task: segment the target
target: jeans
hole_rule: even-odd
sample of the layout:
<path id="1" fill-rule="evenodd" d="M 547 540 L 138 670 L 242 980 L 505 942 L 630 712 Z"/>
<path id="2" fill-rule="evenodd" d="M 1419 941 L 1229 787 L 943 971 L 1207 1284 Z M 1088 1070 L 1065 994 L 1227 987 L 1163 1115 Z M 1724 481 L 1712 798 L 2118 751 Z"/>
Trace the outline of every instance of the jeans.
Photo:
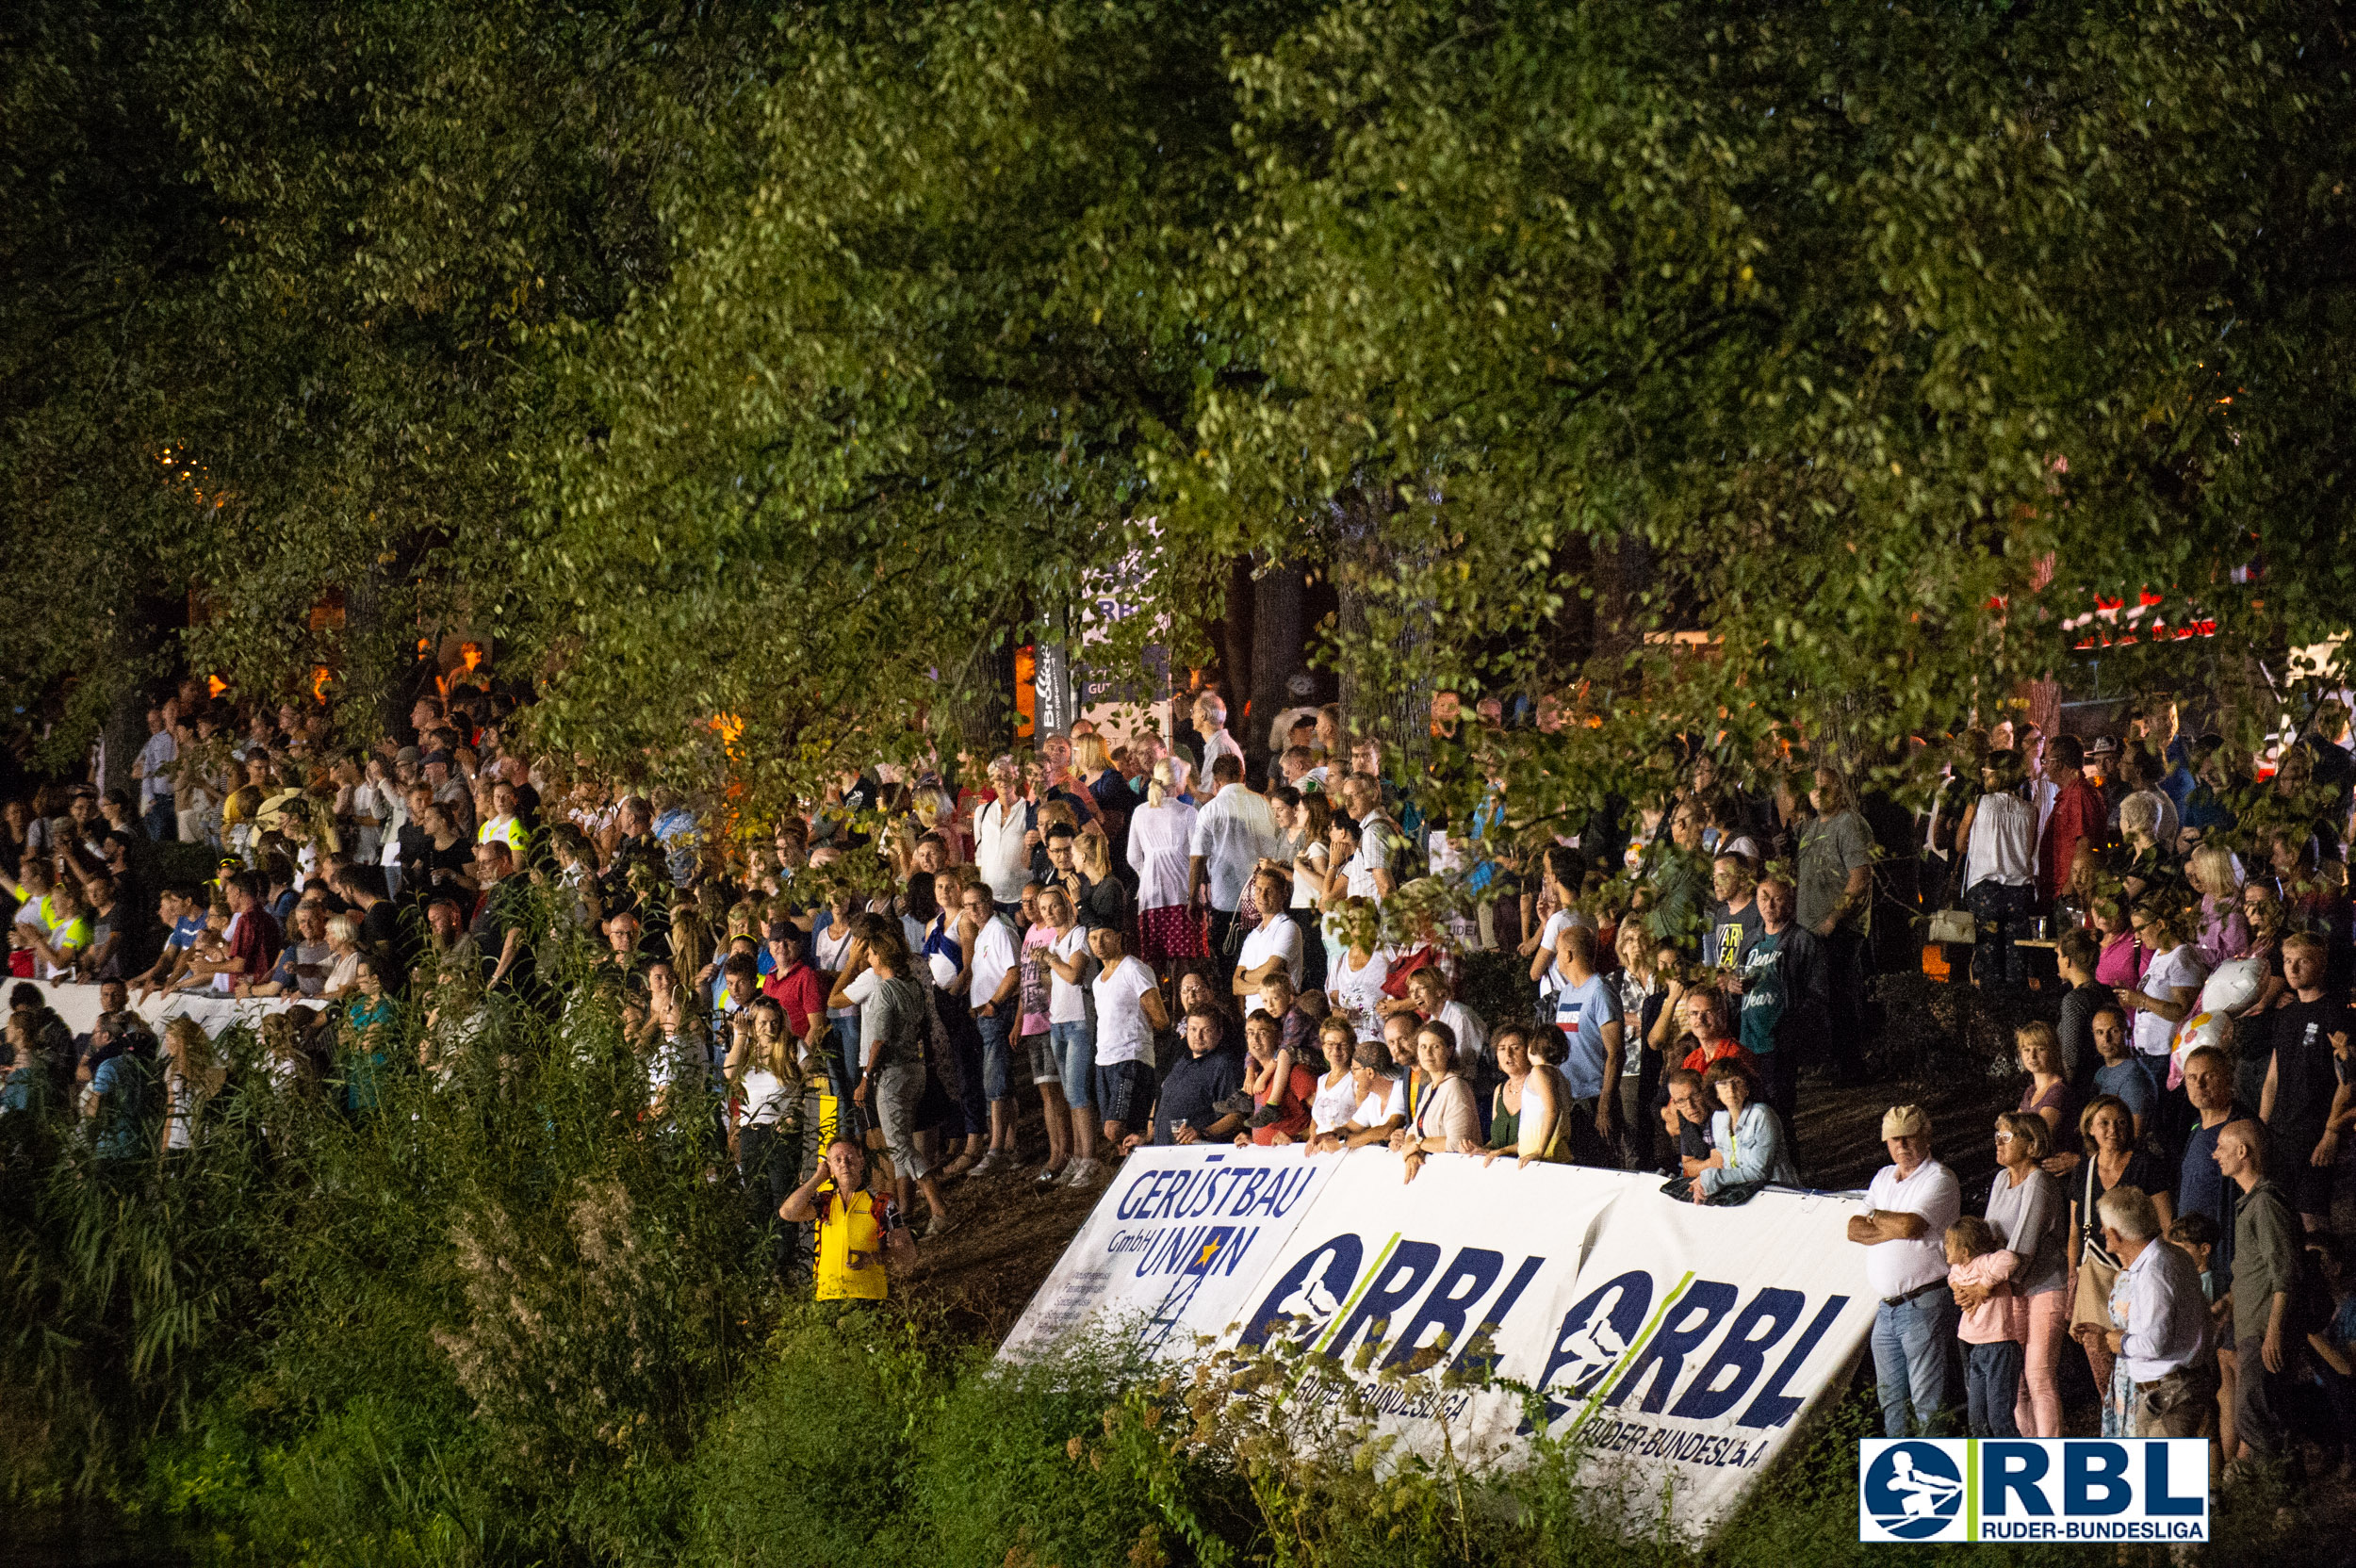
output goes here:
<path id="1" fill-rule="evenodd" d="M 859 1020 L 856 1015 L 830 1019 L 831 1030 L 821 1045 L 830 1095 L 836 1100 L 837 1135 L 857 1141 L 862 1136 L 867 1125 L 866 1114 L 851 1101 L 859 1075 L 855 1066 L 859 1054 Z"/>
<path id="2" fill-rule="evenodd" d="M 914 1138 L 916 1111 L 924 1088 L 924 1070 L 921 1065 L 904 1064 L 880 1068 L 871 1085 L 870 1104 L 884 1138 L 897 1178 L 921 1182 L 930 1171 L 917 1147 Z"/>
<path id="3" fill-rule="evenodd" d="M 1974 980 L 1985 986 L 2000 984 L 2018 988 L 2026 984 L 2025 958 L 2018 943 L 2033 906 L 2035 889 L 2027 885 L 2014 887 L 1985 878 L 1965 891 L 1964 902 L 1981 928 L 1973 948 L 1972 970 Z"/>
<path id="4" fill-rule="evenodd" d="M 1066 1101 L 1075 1110 L 1091 1109 L 1094 1103 L 1095 1054 L 1090 1022 L 1085 1021 L 1055 1022 L 1050 1025 L 1051 1049 L 1057 1062 Z"/>
<path id="5" fill-rule="evenodd" d="M 2019 1436 L 2014 1413 L 2023 1359 L 2023 1347 L 2020 1342 L 2007 1339 L 1985 1344 L 1972 1344 L 1964 1346 L 1969 1431 L 1972 1437 L 2014 1438 Z"/>
<path id="6" fill-rule="evenodd" d="M 1960 1315 L 1951 1292 L 1942 1284 L 1910 1299 L 1879 1306 L 1870 1338 L 1886 1437 L 1938 1435 L 1952 1425 L 1949 1396 L 1949 1348 L 1955 1341 Z"/>
<path id="7" fill-rule="evenodd" d="M 177 813 L 174 808 L 172 797 L 167 794 L 151 800 L 147 805 L 142 815 L 142 824 L 148 839 L 156 842 L 173 841 L 177 835 Z"/>
<path id="8" fill-rule="evenodd" d="M 993 1102 L 1007 1100 L 1010 1094 L 1011 1061 L 1006 1019 L 976 1014 L 974 1021 L 980 1039 L 982 1092 L 987 1101 Z"/>

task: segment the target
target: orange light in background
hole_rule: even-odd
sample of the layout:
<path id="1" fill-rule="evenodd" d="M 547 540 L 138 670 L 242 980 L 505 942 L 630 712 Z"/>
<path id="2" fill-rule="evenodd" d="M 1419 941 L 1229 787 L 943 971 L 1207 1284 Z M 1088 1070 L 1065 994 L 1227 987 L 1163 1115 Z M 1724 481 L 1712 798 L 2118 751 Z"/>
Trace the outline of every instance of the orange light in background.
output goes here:
<path id="1" fill-rule="evenodd" d="M 313 668 L 311 688 L 316 699 L 322 703 L 326 702 L 326 688 L 334 677 L 330 667 L 323 665 L 318 665 Z"/>
<path id="2" fill-rule="evenodd" d="M 1019 739 L 1029 739 L 1036 733 L 1036 650 L 1032 645 L 1023 645 L 1015 649 L 1015 682 L 1014 700 L 1017 718 L 1016 734 Z"/>
<path id="3" fill-rule="evenodd" d="M 484 650 L 479 643 L 468 642 L 462 645 L 461 651 L 464 670 L 472 672 L 483 663 L 484 657 Z"/>
<path id="4" fill-rule="evenodd" d="M 744 721 L 737 715 L 724 713 L 716 715 L 710 720 L 710 727 L 722 742 L 725 752 L 733 760 L 737 756 L 736 744 L 744 730 Z"/>
<path id="5" fill-rule="evenodd" d="M 229 689 L 228 683 L 217 675 L 207 676 L 208 695 L 217 699 L 226 694 Z"/>

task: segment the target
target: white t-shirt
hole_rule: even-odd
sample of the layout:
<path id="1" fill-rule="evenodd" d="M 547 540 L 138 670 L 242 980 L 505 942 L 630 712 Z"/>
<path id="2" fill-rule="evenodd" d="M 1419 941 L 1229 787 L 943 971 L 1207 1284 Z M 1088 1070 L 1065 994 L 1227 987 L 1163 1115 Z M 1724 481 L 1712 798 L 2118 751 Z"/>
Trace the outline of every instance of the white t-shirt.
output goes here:
<path id="1" fill-rule="evenodd" d="M 1393 1118 L 1405 1115 L 1404 1080 L 1381 1074 L 1375 1078 L 1369 1093 L 1359 1103 L 1348 1119 L 1362 1128 L 1373 1128 Z"/>
<path id="2" fill-rule="evenodd" d="M 976 1009 L 992 1000 L 1007 974 L 1019 968 L 1020 953 L 1017 939 L 1012 927 L 1004 919 L 994 916 L 984 922 L 975 938 L 973 960 L 973 983 L 968 995 L 968 1005 Z M 1013 1006 L 1019 1000 L 1019 986 L 1017 995 L 1006 1004 Z"/>
<path id="3" fill-rule="evenodd" d="M 1385 998 L 1382 988 L 1388 976 L 1390 949 L 1377 949 L 1363 969 L 1351 970 L 1348 953 L 1328 972 L 1326 990 L 1333 1007 L 1348 1017 L 1361 1040 L 1380 1039 L 1383 1036 L 1383 1019 L 1375 1009 Z"/>
<path id="4" fill-rule="evenodd" d="M 1481 1020 L 1459 1001 L 1450 1000 L 1441 1007 L 1434 1021 L 1447 1023 L 1455 1034 L 1457 1044 L 1457 1060 L 1467 1069 L 1481 1058 L 1486 1039 L 1486 1028 Z"/>
<path id="5" fill-rule="evenodd" d="M 2196 999 L 2207 973 L 2195 948 L 2186 943 L 2170 952 L 2155 955 L 2137 989 L 2153 998 L 2166 1001 L 2171 988 L 2191 988 Z M 2165 1056 L 2169 1053 L 2176 1025 L 2156 1012 L 2145 1009 L 2136 1011 L 2133 1028 L 2133 1043 L 2137 1051 L 2147 1055 Z"/>
<path id="6" fill-rule="evenodd" d="M 741 1076 L 740 1083 L 744 1104 L 742 1125 L 754 1127 L 774 1126 L 785 1112 L 792 1097 L 789 1086 L 777 1074 L 758 1066 L 748 1066 Z"/>
<path id="7" fill-rule="evenodd" d="M 839 973 L 846 961 L 855 935 L 849 922 L 832 922 L 812 937 L 811 951 L 814 967 L 827 973 Z M 856 1018 L 859 1010 L 856 1004 L 838 1008 L 828 1007 L 826 1015 L 829 1019 Z"/>
<path id="8" fill-rule="evenodd" d="M 1925 1160 L 1907 1180 L 1900 1182 L 1895 1165 L 1882 1168 L 1868 1188 L 1869 1205 L 1875 1210 L 1917 1214 L 1926 1221 L 1923 1235 L 1913 1240 L 1892 1239 L 1865 1249 L 1868 1284 L 1878 1299 L 1898 1297 L 1946 1278 L 1949 1269 L 1944 1251 L 1944 1233 L 1961 1214 L 1960 1188 L 1956 1178 L 1940 1161 Z"/>
<path id="9" fill-rule="evenodd" d="M 1315 907 L 1320 897 L 1318 890 L 1330 855 L 1329 846 L 1322 841 L 1312 841 L 1299 845 L 1290 858 L 1293 868 L 1293 890 L 1290 906 L 1294 908 Z"/>
<path id="10" fill-rule="evenodd" d="M 1050 992 L 1049 1019 L 1051 1023 L 1087 1022 L 1090 1014 L 1089 984 L 1099 965 L 1087 945 L 1088 929 L 1077 924 L 1052 944 L 1051 951 L 1062 961 L 1075 966 L 1082 979 L 1068 983 L 1050 966 L 1048 971 Z"/>
<path id="11" fill-rule="evenodd" d="M 1595 929 L 1592 918 L 1579 909 L 1558 909 L 1548 917 L 1542 929 L 1540 939 L 1540 951 L 1548 955 L 1554 954 L 1562 932 L 1568 927 L 1577 926 Z M 1562 988 L 1562 980 L 1557 964 L 1549 961 L 1537 981 L 1541 997 L 1552 995 Z"/>
<path id="12" fill-rule="evenodd" d="M 1270 912 L 1244 938 L 1238 966 L 1249 972 L 1274 957 L 1283 956 L 1286 972 L 1298 990 L 1303 972 L 1304 956 L 1301 931 L 1298 923 L 1284 914 Z"/>
<path id="13" fill-rule="evenodd" d="M 1359 1103 L 1353 1077 L 1346 1070 L 1337 1083 L 1328 1085 L 1322 1075 L 1318 1080 L 1318 1088 L 1312 1102 L 1312 1131 L 1330 1132 L 1348 1122 Z"/>
<path id="14" fill-rule="evenodd" d="M 1099 974 L 1089 985 L 1096 1011 L 1095 1059 L 1102 1066 L 1150 1058 L 1153 1032 L 1139 1004 L 1142 996 L 1156 987 L 1152 967 L 1137 956 L 1124 956 L 1118 968 Z"/>

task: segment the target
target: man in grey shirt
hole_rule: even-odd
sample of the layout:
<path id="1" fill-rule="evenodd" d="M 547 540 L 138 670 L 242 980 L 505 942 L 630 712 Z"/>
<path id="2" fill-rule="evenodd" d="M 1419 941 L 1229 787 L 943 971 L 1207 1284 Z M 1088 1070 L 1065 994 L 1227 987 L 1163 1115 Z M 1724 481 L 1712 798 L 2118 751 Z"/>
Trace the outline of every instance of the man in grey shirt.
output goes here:
<path id="1" fill-rule="evenodd" d="M 2234 1401 L 2235 1427 L 2256 1460 L 2281 1462 L 2293 1454 L 2286 1404 L 2300 1365 L 2303 1346 L 2288 1326 L 2291 1294 L 2297 1287 L 2301 1260 L 2299 1225 L 2282 1190 L 2265 1176 L 2266 1135 L 2263 1122 L 2238 1119 L 2218 1133 L 2213 1156 L 2221 1173 L 2241 1191 L 2234 1212 L 2231 1288 L 2238 1373 Z"/>

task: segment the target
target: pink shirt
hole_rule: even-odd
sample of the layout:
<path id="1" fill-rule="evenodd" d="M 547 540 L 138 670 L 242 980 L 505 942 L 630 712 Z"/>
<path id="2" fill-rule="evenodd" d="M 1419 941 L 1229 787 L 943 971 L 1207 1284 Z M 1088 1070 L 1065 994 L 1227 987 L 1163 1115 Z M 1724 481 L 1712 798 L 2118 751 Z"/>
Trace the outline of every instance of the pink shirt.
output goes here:
<path id="1" fill-rule="evenodd" d="M 2009 1279 L 2020 1260 L 2016 1253 L 2000 1249 L 1960 1265 L 1950 1266 L 1948 1283 L 1985 1287 L 1992 1293 L 1980 1306 L 1961 1313 L 1957 1336 L 1965 1344 L 1991 1344 L 2018 1337 L 2014 1331 Z"/>

